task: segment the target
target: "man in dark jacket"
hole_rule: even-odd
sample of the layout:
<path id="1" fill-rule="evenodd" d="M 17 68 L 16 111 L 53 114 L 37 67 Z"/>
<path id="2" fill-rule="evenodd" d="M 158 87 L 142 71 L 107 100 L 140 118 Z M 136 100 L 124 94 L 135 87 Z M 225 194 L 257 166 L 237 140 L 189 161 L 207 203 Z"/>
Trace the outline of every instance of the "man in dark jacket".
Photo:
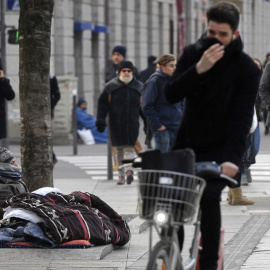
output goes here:
<path id="1" fill-rule="evenodd" d="M 114 78 L 118 75 L 118 67 L 121 62 L 125 60 L 126 56 L 126 47 L 122 45 L 118 45 L 114 47 L 112 51 L 112 65 L 108 66 L 106 69 L 106 73 L 105 82 L 108 82 Z M 136 67 L 134 65 L 133 68 L 133 75 L 134 75 L 136 79 L 140 80 L 140 76 L 138 71 Z"/>
<path id="2" fill-rule="evenodd" d="M 6 108 L 5 101 L 7 100 L 9 101 L 14 99 L 15 97 L 15 93 L 13 90 L 9 80 L 4 75 L 1 59 L 0 60 L 0 140 L 6 138 L 7 136 L 6 117 Z"/>
<path id="3" fill-rule="evenodd" d="M 109 114 L 109 124 L 112 146 L 116 146 L 116 153 L 117 165 L 120 166 L 124 158 L 130 159 L 135 157 L 134 148 L 139 132 L 139 111 L 141 99 L 142 84 L 133 75 L 134 65 L 129 61 L 122 61 L 119 66 L 119 75 L 106 84 L 104 90 L 99 98 L 96 125 L 99 132 L 104 132 L 106 125 L 106 118 Z M 118 184 L 125 184 L 125 177 L 123 169 L 118 168 L 119 176 Z M 133 172 L 131 169 L 127 169 L 127 183 L 130 184 L 133 180 Z"/>
<path id="4" fill-rule="evenodd" d="M 51 74 L 50 77 L 50 85 L 51 103 L 51 117 L 53 120 L 54 116 L 54 110 L 56 105 L 59 101 L 61 98 L 61 94 L 59 88 L 57 79 L 55 75 Z M 57 163 L 57 159 L 55 154 L 53 150 L 53 164 L 55 165 Z"/>
<path id="5" fill-rule="evenodd" d="M 238 170 L 245 148 L 245 143 L 252 121 L 254 107 L 260 76 L 260 71 L 252 59 L 242 51 L 243 45 L 237 29 L 239 22 L 239 11 L 236 6 L 227 2 L 219 2 L 208 9 L 207 14 L 208 25 L 206 34 L 195 44 L 186 47 L 183 54 L 177 64 L 176 70 L 166 89 L 166 95 L 169 102 L 174 103 L 185 99 L 185 111 L 174 147 L 176 149 L 188 147 L 194 149 L 197 161 L 215 161 L 221 165 L 223 174 L 233 178 Z M 221 221 L 219 199 L 222 191 L 226 185 L 225 181 L 215 179 L 209 181 L 202 197 L 201 203 L 202 217 L 201 221 L 202 243 L 203 247 L 200 258 L 200 270 L 217 270 L 217 264 Z"/>
<path id="6" fill-rule="evenodd" d="M 163 152 L 166 152 L 170 150 L 175 140 L 180 124 L 184 109 L 184 102 L 182 101 L 175 104 L 170 104 L 166 99 L 164 92 L 165 87 L 169 79 L 173 74 L 175 70 L 176 63 L 176 59 L 174 55 L 170 54 L 164 54 L 160 56 L 158 62 L 161 68 L 155 72 L 147 83 L 143 91 L 142 96 L 142 107 L 143 113 L 148 120 L 150 125 L 151 131 L 153 135 L 155 142 L 155 149 L 159 149 Z"/>
<path id="7" fill-rule="evenodd" d="M 140 78 L 142 83 L 145 83 L 156 70 L 156 63 L 157 57 L 151 55 L 151 56 L 148 57 L 148 67 L 146 69 L 141 71 L 140 74 Z"/>

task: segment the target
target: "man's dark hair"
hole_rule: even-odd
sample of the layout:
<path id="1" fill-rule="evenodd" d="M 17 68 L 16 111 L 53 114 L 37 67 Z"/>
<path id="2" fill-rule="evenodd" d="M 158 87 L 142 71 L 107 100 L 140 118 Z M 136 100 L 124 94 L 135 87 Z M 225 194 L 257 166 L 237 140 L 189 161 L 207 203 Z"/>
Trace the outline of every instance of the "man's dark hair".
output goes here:
<path id="1" fill-rule="evenodd" d="M 240 14 L 239 10 L 234 4 L 227 2 L 218 2 L 218 3 L 210 7 L 207 11 L 207 21 L 213 21 L 219 23 L 228 23 L 231 27 L 233 31 L 237 30 L 239 24 L 239 20 Z"/>

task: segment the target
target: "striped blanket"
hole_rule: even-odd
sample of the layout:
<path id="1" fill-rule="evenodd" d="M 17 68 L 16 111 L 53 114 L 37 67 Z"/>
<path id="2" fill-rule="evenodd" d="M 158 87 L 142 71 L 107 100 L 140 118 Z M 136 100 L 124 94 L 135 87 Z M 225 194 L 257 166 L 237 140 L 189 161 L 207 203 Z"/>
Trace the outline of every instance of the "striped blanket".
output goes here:
<path id="1" fill-rule="evenodd" d="M 126 245 L 130 238 L 130 231 L 126 221 L 107 204 L 98 197 L 92 194 L 76 191 L 67 195 L 51 192 L 44 196 L 27 192 L 13 197 L 2 205 L 2 207 L 8 207 L 17 208 L 26 210 L 26 211 L 37 215 L 45 222 L 39 223 L 46 236 L 57 244 L 60 244 L 68 241 L 77 240 L 88 240 L 91 244 L 98 245 L 102 245 L 111 243 L 120 246 Z M 7 220 L 1 222 L 7 226 Z"/>

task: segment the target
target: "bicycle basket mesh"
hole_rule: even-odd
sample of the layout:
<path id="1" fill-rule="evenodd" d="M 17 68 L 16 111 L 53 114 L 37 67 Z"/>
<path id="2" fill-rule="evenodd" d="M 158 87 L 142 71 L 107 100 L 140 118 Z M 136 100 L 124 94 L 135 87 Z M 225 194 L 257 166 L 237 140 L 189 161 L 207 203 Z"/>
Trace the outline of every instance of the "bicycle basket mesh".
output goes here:
<path id="1" fill-rule="evenodd" d="M 192 221 L 197 209 L 199 201 L 205 186 L 205 181 L 201 178 L 191 175 L 181 173 L 165 171 L 142 170 L 139 174 L 139 180 L 138 184 L 139 194 L 139 214 L 142 219 L 152 220 L 154 214 L 157 209 L 158 205 L 168 205 L 167 209 L 170 209 L 174 222 L 179 224 L 188 223 Z"/>

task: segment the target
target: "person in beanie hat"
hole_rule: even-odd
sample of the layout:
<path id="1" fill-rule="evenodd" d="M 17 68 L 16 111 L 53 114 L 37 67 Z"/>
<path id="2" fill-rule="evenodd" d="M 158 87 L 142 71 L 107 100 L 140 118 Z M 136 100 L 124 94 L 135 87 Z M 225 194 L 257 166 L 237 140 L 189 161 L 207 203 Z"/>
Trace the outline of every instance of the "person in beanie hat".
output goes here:
<path id="1" fill-rule="evenodd" d="M 121 62 L 125 60 L 126 54 L 126 47 L 122 45 L 118 45 L 113 48 L 112 53 L 112 64 L 106 68 L 105 83 L 106 81 L 106 83 L 113 79 L 117 76 L 119 75 L 119 71 L 118 67 Z M 135 150 L 137 154 L 143 150 L 142 148 L 139 140 L 137 140 L 135 146 Z M 136 67 L 134 65 L 133 67 L 133 76 L 138 80 L 140 80 L 140 76 L 138 71 Z M 114 162 L 113 171 L 117 170 L 115 153 L 115 149 L 116 148 L 112 147 L 112 150 Z M 140 114 L 143 119 L 143 115 L 140 109 Z"/>
<path id="2" fill-rule="evenodd" d="M 133 73 L 134 67 L 131 61 L 123 61 L 119 64 L 118 69 L 119 74 L 121 70 L 125 68 L 132 70 Z"/>
<path id="3" fill-rule="evenodd" d="M 77 127 L 78 136 L 82 141 L 82 142 L 87 144 L 87 142 L 83 137 L 80 132 L 82 130 L 90 130 L 94 138 L 95 143 L 107 143 L 108 138 L 107 137 L 107 130 L 106 130 L 102 133 L 98 132 L 95 124 L 96 122 L 96 118 L 88 113 L 87 108 L 87 101 L 83 98 L 79 98 L 76 109 Z"/>
<path id="4" fill-rule="evenodd" d="M 109 126 L 112 145 L 116 151 L 116 156 L 117 166 L 121 165 L 123 159 L 130 159 L 135 157 L 134 148 L 139 132 L 139 110 L 141 102 L 142 83 L 133 76 L 134 68 L 132 62 L 128 61 L 123 61 L 119 64 L 118 69 L 119 75 L 104 85 L 105 87 L 98 100 L 97 119 L 96 124 L 98 132 L 103 132 L 107 124 L 106 119 L 107 115 L 109 115 Z M 125 174 L 124 170 L 118 167 L 119 178 L 117 182 L 119 185 L 125 183 Z M 127 180 L 127 184 L 131 184 L 133 180 L 133 171 L 129 167 L 126 172 Z"/>
<path id="5" fill-rule="evenodd" d="M 114 78 L 118 75 L 118 66 L 121 62 L 125 60 L 126 56 L 126 52 L 127 50 L 125 46 L 121 45 L 118 45 L 114 47 L 112 51 L 112 56 L 111 61 L 112 59 L 112 64 L 106 68 L 105 81 L 106 82 L 108 82 Z M 136 67 L 134 67 L 133 74 L 138 80 L 140 80 L 140 76 L 138 71 Z"/>
<path id="6" fill-rule="evenodd" d="M 116 53 L 120 54 L 123 58 L 122 61 L 126 56 L 126 47 L 121 45 L 118 45 L 114 47 L 112 51 L 112 56 L 115 52 Z M 120 59 L 119 62 L 121 61 Z"/>
<path id="7" fill-rule="evenodd" d="M 11 163 L 15 160 L 13 155 L 11 151 L 6 148 L 2 147 L 0 147 L 0 163 Z"/>
<path id="8" fill-rule="evenodd" d="M 28 190 L 25 184 L 21 179 L 21 168 L 17 163 L 12 152 L 6 148 L 2 147 L 0 147 L 0 203 L 4 203 L 7 199 L 15 195 L 17 195 L 24 192 L 28 192 Z M 0 219 L 3 214 L 3 211 L 0 204 Z"/>

